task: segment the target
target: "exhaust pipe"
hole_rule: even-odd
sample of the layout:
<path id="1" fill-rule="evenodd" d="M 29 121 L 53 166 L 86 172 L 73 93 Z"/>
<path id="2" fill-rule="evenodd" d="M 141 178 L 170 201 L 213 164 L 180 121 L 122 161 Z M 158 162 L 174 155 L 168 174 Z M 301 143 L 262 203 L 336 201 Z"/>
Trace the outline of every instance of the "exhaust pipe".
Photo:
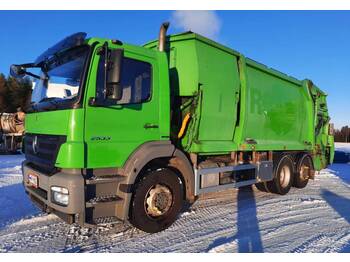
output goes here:
<path id="1" fill-rule="evenodd" d="M 161 25 L 159 33 L 159 37 L 158 50 L 162 52 L 165 51 L 166 39 L 166 33 L 168 28 L 170 24 L 169 22 L 165 22 Z"/>

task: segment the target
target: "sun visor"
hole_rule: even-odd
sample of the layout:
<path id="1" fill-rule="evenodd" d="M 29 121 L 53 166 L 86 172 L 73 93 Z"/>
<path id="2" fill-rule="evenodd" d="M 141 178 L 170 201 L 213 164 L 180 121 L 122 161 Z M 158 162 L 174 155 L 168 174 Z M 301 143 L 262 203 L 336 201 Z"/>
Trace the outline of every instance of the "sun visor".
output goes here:
<path id="1" fill-rule="evenodd" d="M 34 65 L 38 66 L 43 62 L 45 61 L 54 55 L 58 52 L 61 51 L 78 46 L 82 45 L 84 42 L 86 38 L 87 34 L 84 32 L 79 32 L 65 38 L 50 48 L 42 54 L 35 60 Z"/>

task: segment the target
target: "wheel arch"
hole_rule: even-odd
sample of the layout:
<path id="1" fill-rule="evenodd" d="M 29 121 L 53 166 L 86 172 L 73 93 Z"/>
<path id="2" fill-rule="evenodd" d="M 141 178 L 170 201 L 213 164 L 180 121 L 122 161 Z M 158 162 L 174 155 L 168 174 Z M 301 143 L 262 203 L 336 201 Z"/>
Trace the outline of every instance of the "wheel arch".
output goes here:
<path id="1" fill-rule="evenodd" d="M 303 153 L 299 153 L 296 158 L 296 167 L 298 167 L 298 165 L 305 157 L 309 157 L 311 161 L 312 166 L 313 168 L 315 167 L 313 159 L 311 154 L 307 152 L 301 152 Z"/>
<path id="2" fill-rule="evenodd" d="M 123 195 L 124 201 L 123 210 L 118 214 L 118 218 L 124 220 L 128 219 L 129 211 L 134 185 L 142 176 L 143 171 L 149 168 L 156 167 L 169 167 L 175 170 L 184 184 L 186 200 L 191 203 L 195 201 L 193 190 L 194 186 L 194 175 L 192 166 L 187 156 L 182 151 L 178 149 L 169 141 L 155 141 L 151 142 L 148 142 L 142 145 L 133 152 L 124 165 L 122 171 L 122 175 L 126 177 L 123 183 L 119 187 L 118 192 Z"/>

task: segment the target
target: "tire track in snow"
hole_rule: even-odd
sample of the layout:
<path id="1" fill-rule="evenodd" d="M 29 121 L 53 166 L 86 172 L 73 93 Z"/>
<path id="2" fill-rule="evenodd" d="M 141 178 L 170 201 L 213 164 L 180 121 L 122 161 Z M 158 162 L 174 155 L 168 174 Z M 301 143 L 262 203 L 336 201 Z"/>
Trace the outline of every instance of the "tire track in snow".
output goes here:
<path id="1" fill-rule="evenodd" d="M 260 242 L 262 251 L 267 252 L 334 252 L 349 251 L 350 247 L 349 221 L 350 213 L 338 213 L 337 206 L 332 206 L 339 196 L 345 205 L 348 198 L 350 203 L 350 187 L 341 177 L 341 168 L 337 166 L 338 171 L 324 170 L 304 189 L 292 189 L 290 193 L 284 196 L 280 196 L 253 190 L 251 195 L 242 193 L 238 202 L 238 190 L 229 190 L 222 192 L 208 194 L 202 197 L 183 214 L 179 218 L 171 227 L 164 231 L 156 234 L 148 234 L 136 229 L 132 228 L 127 224 L 118 223 L 114 225 L 98 227 L 94 229 L 83 229 L 75 225 L 68 225 L 52 215 L 39 215 L 0 227 L 0 252 L 207 252 L 233 252 L 242 251 L 242 243 L 253 246 Z M 1 182 L 20 183 L 19 176 L 0 167 Z M 11 177 L 6 178 L 6 172 L 11 173 Z M 330 191 L 329 195 L 324 195 L 324 191 Z M 332 197 L 331 202 L 324 197 Z M 14 160 L 13 166 L 18 166 Z M 11 168 L 10 164 L 5 168 Z M 14 178 L 16 180 L 5 180 Z"/>

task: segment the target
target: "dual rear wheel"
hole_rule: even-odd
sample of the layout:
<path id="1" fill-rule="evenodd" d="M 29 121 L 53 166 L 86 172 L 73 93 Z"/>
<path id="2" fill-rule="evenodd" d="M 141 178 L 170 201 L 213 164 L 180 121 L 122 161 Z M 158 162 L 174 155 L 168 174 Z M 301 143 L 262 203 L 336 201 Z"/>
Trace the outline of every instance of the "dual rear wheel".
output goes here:
<path id="1" fill-rule="evenodd" d="M 296 172 L 293 186 L 297 188 L 303 188 L 307 185 L 309 178 L 313 177 L 314 172 L 314 168 L 312 159 L 310 155 L 305 154 L 298 160 L 297 165 L 297 172 Z"/>
<path id="2" fill-rule="evenodd" d="M 294 165 L 292 157 L 289 155 L 283 155 L 276 161 L 276 165 L 274 167 L 274 179 L 271 181 L 258 183 L 256 186 L 259 190 L 278 194 L 283 195 L 287 194 L 292 186 L 299 188 L 304 188 L 307 184 L 309 179 L 314 171 L 312 159 L 308 154 L 303 154 L 297 158 L 296 165 Z"/>

